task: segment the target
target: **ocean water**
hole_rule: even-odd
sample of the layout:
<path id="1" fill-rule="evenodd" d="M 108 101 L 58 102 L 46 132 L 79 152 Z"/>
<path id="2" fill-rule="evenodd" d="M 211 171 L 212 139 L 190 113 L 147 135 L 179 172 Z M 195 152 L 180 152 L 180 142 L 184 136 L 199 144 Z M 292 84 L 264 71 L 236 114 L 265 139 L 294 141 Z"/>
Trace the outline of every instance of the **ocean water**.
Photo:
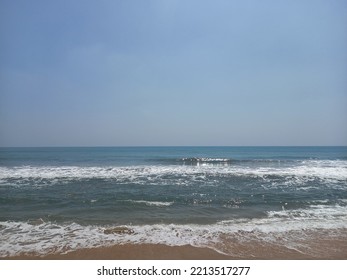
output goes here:
<path id="1" fill-rule="evenodd" d="M 282 246 L 314 255 L 318 249 L 309 246 L 307 241 L 317 236 L 346 238 L 347 220 L 347 147 L 97 147 L 93 148 L 0 148 L 0 257 L 12 256 L 25 253 L 39 255 L 60 252 L 68 252 L 77 249 L 128 243 L 146 243 L 208 247 L 228 255 L 241 256 L 232 245 L 236 243 L 263 242 Z M 108 230 L 125 225 L 132 233 L 108 234 Z"/>

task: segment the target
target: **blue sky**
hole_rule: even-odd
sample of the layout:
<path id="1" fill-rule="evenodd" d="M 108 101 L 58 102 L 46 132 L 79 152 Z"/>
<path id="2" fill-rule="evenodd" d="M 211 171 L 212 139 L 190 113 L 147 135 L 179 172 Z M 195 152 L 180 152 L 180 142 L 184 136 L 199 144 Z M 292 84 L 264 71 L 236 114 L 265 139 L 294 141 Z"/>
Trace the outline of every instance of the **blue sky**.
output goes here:
<path id="1" fill-rule="evenodd" d="M 158 145 L 347 145 L 347 2 L 342 0 L 266 1 L 174 1 L 112 0 L 90 1 L 38 1 L 0 0 L 0 146 L 79 146 Z"/>

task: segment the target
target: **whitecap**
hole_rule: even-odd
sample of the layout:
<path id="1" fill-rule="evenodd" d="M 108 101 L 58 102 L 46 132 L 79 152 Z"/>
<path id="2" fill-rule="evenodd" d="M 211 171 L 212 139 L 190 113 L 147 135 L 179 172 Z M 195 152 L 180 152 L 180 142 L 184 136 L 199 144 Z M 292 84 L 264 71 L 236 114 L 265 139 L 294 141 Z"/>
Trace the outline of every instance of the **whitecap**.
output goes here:
<path id="1" fill-rule="evenodd" d="M 174 204 L 174 202 L 168 202 L 154 201 L 138 200 L 126 200 L 129 201 L 133 203 L 140 204 L 144 204 L 148 206 L 150 206 L 165 207 L 170 206 Z"/>

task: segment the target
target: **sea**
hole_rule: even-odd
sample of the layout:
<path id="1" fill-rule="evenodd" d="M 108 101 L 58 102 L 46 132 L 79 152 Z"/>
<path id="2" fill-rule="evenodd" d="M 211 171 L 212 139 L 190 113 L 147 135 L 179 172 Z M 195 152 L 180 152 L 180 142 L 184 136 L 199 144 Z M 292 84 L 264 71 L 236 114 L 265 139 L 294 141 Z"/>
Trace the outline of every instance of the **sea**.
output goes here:
<path id="1" fill-rule="evenodd" d="M 65 253 L 84 248 L 91 248 L 121 244 L 163 244 L 171 246 L 188 245 L 211 248 L 226 255 L 241 257 L 246 252 L 236 249 L 235 244 L 271 244 L 312 255 L 319 254 L 320 244 L 311 245 L 318 235 L 319 240 L 337 239 L 347 241 L 347 147 L 60 147 L 46 148 L 0 148 L 0 258 L 26 254 L 41 256 L 54 253 Z"/>

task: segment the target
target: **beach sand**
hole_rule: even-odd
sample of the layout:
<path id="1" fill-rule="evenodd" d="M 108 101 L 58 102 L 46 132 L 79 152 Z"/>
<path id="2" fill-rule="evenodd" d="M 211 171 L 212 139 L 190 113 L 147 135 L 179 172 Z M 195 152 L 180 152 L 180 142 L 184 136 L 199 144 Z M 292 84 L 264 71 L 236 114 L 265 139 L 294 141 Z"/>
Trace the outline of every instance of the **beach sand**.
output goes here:
<path id="1" fill-rule="evenodd" d="M 316 255 L 309 254 L 296 250 L 287 248 L 282 246 L 258 244 L 235 245 L 234 248 L 236 254 L 232 256 L 219 253 L 217 251 L 207 248 L 199 248 L 188 245 L 182 246 L 171 246 L 156 244 L 133 244 L 117 245 L 109 247 L 103 247 L 88 249 L 82 249 L 66 253 L 49 254 L 44 256 L 27 255 L 20 255 L 2 259 L 23 260 L 114 260 L 216 260 L 239 259 L 265 259 L 269 260 L 280 259 L 291 259 L 295 260 L 310 259 L 347 259 L 347 243 L 345 240 L 335 241 L 330 241 L 323 243 Z"/>

